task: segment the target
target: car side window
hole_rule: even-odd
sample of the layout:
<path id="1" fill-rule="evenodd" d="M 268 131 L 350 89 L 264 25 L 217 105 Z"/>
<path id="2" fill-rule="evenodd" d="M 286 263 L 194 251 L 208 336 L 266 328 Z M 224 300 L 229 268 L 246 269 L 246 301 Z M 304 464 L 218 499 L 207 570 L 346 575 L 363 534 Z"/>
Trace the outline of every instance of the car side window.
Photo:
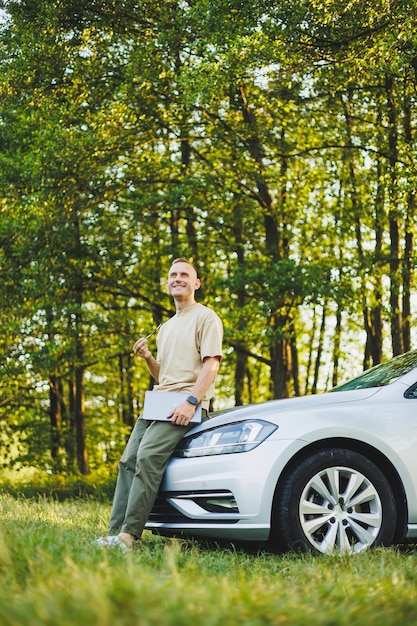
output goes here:
<path id="1" fill-rule="evenodd" d="M 404 397 L 407 399 L 417 399 L 417 383 L 414 383 L 411 387 L 407 389 L 408 390 L 404 393 Z"/>

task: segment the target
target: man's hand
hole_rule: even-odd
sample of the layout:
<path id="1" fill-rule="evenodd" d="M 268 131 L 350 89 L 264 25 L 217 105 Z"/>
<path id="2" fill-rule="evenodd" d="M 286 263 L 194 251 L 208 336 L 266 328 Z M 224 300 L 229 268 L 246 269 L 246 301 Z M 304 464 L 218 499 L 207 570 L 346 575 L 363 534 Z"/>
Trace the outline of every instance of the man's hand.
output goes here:
<path id="1" fill-rule="evenodd" d="M 134 354 L 140 357 L 145 359 L 145 360 L 151 357 L 152 355 L 148 347 L 147 339 L 145 338 L 139 338 L 135 343 L 133 347 L 133 350 Z"/>
<path id="2" fill-rule="evenodd" d="M 195 412 L 196 407 L 188 402 L 186 401 L 181 404 L 177 406 L 174 410 L 166 419 L 170 419 L 172 424 L 183 426 L 187 426 L 192 418 Z"/>

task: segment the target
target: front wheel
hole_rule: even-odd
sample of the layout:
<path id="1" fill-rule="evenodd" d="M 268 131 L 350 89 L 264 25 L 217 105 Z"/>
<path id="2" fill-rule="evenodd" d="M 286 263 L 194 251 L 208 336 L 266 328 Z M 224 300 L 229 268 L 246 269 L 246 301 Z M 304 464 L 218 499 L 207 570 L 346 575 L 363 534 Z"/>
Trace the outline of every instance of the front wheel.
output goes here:
<path id="1" fill-rule="evenodd" d="M 271 538 L 279 538 L 279 544 L 287 549 L 322 553 L 343 552 L 359 552 L 378 545 L 389 545 L 393 540 L 396 523 L 395 500 L 390 485 L 381 470 L 372 462 L 361 454 L 343 448 L 315 451 L 287 475 L 276 494 L 272 521 Z"/>

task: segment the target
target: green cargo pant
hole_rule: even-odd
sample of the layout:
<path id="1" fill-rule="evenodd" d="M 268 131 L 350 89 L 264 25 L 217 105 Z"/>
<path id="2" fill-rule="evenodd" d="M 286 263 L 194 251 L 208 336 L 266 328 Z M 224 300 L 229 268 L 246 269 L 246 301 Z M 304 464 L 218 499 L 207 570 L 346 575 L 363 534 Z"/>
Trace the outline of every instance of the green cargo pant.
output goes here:
<path id="1" fill-rule="evenodd" d="M 116 534 L 120 532 L 128 533 L 138 538 L 140 537 L 155 501 L 166 466 L 176 446 L 186 432 L 192 428 L 195 424 L 184 427 L 161 421 L 148 422 L 140 418 L 137 421 L 118 465 L 118 474 L 109 525 L 109 534 Z"/>

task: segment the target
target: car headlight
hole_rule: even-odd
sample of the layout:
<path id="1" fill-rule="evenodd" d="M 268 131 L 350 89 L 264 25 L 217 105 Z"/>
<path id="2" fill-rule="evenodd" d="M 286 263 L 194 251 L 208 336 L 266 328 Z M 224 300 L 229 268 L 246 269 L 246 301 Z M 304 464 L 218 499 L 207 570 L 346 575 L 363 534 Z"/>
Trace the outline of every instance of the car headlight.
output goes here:
<path id="1" fill-rule="evenodd" d="M 276 430 L 278 426 L 265 421 L 255 419 L 246 421 L 235 422 L 191 435 L 183 438 L 172 456 L 186 458 L 246 452 L 250 451 L 260 444 Z"/>

